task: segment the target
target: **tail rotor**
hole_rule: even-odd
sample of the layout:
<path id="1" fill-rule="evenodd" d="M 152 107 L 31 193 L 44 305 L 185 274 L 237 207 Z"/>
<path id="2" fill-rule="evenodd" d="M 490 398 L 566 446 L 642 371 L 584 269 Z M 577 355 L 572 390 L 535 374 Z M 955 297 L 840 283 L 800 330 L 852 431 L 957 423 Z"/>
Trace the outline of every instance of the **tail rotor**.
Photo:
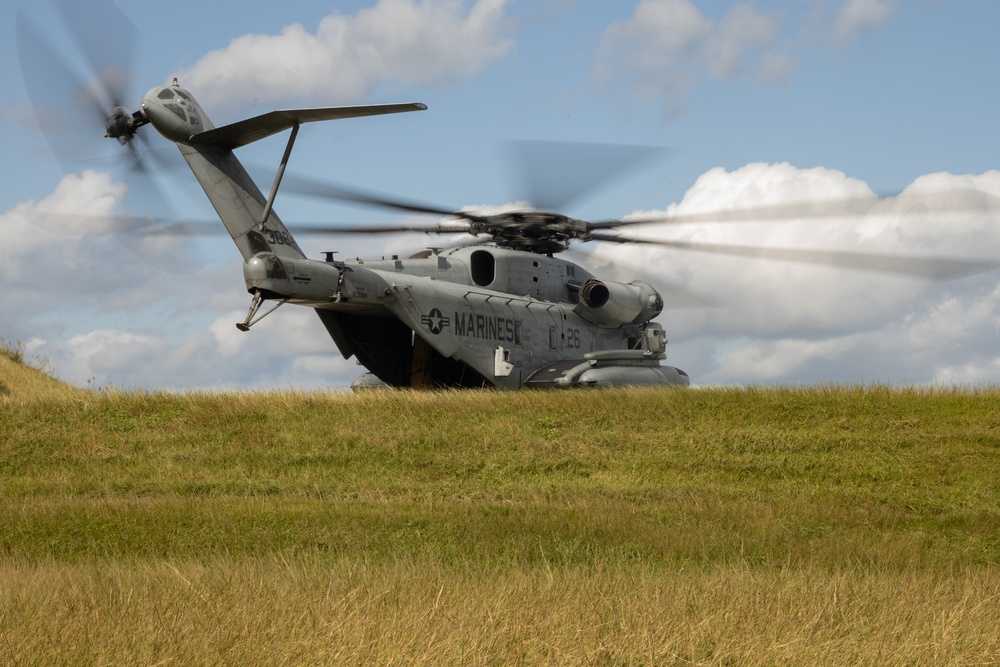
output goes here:
<path id="1" fill-rule="evenodd" d="M 189 273 L 192 264 L 177 259 L 175 251 L 164 246 L 165 236 L 146 233 L 172 218 L 173 209 L 153 175 L 155 163 L 162 161 L 141 128 L 149 123 L 131 89 L 139 30 L 110 0 L 54 0 L 46 5 L 39 4 L 18 8 L 15 29 L 18 54 L 25 86 L 41 131 L 54 157 L 67 175 L 89 168 L 101 170 L 110 166 L 116 178 L 124 181 L 128 188 L 124 208 L 114 219 L 115 238 L 133 254 L 149 264 L 170 273 Z M 94 221 L 95 230 L 108 229 L 104 222 Z M 52 20 L 44 13 L 50 6 L 57 20 Z M 120 147 L 110 157 L 109 146 Z M 168 249 L 176 256 L 166 257 Z"/>

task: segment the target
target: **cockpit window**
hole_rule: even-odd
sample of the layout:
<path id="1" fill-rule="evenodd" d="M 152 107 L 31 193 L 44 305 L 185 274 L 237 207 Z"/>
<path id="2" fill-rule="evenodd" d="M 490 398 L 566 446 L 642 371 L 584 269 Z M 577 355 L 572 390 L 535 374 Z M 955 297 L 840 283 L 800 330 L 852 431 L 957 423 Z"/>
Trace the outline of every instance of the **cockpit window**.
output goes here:
<path id="1" fill-rule="evenodd" d="M 165 104 L 163 107 L 175 114 L 179 118 L 183 121 L 187 121 L 186 115 L 183 110 L 180 106 L 176 104 L 171 103 L 169 104 Z"/>
<path id="2" fill-rule="evenodd" d="M 174 94 L 172 90 L 168 89 L 164 89 L 156 96 L 160 99 L 167 100 L 173 98 Z"/>

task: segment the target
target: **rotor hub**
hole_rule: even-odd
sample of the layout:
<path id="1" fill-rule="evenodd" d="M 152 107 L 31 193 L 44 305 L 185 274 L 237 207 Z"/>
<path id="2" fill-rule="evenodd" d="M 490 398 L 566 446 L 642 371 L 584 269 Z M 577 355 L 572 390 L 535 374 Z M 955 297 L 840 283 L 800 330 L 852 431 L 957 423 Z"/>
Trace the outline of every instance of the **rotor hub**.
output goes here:
<path id="1" fill-rule="evenodd" d="M 561 214 L 551 212 L 530 210 L 506 212 L 490 216 L 480 225 L 480 233 L 490 234 L 499 246 L 535 252 L 543 254 L 553 254 L 567 249 L 571 240 L 585 237 L 587 233 L 586 224 Z"/>
<path id="2" fill-rule="evenodd" d="M 105 137 L 117 139 L 123 145 L 128 144 L 134 136 L 139 127 L 149 122 L 141 110 L 134 113 L 129 113 L 127 109 L 119 106 L 114 108 L 111 115 L 107 119 L 107 124 Z"/>

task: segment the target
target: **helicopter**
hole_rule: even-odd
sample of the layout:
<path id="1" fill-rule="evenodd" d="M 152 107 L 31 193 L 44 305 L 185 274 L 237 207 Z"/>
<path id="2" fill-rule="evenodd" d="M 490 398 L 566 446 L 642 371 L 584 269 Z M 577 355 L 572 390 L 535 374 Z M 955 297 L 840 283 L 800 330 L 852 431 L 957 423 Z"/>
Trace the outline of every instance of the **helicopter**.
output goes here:
<path id="1" fill-rule="evenodd" d="M 235 325 L 244 333 L 284 304 L 313 308 L 343 358 L 354 358 L 369 371 L 355 382 L 354 387 L 539 389 L 646 385 L 683 388 L 692 382 L 686 371 L 665 364 L 667 337 L 659 318 L 665 307 L 664 297 L 647 281 L 610 281 L 559 255 L 576 243 L 653 243 L 668 247 L 926 275 L 962 274 L 996 267 L 970 261 L 927 258 L 916 261 L 858 253 L 763 249 L 652 240 L 620 233 L 620 228 L 664 221 L 656 219 L 586 221 L 540 207 L 487 213 L 414 203 L 333 186 L 312 185 L 312 194 L 407 212 L 447 217 L 455 222 L 387 228 L 329 228 L 331 232 L 383 234 L 403 231 L 471 235 L 473 240 L 453 246 L 438 246 L 407 257 L 337 260 L 333 251 L 320 258 L 308 258 L 274 208 L 302 124 L 427 110 L 423 103 L 408 103 L 277 110 L 216 128 L 197 100 L 178 80 L 149 89 L 136 109 L 126 108 L 122 71 L 94 61 L 96 87 L 80 85 L 105 137 L 121 144 L 141 172 L 148 169 L 138 143 L 150 128 L 174 143 L 243 258 L 243 283 L 251 301 L 245 319 Z M 289 135 L 270 190 L 266 197 L 234 152 L 241 147 L 287 131 Z M 30 27 L 18 20 L 18 40 L 23 62 L 45 47 Z M 119 12 L 111 4 L 98 3 L 102 12 Z M 76 4 L 68 1 L 57 3 L 68 13 Z M 668 222 L 697 222 L 676 218 Z"/>
<path id="2" fill-rule="evenodd" d="M 150 89 L 136 113 L 114 115 L 105 136 L 128 142 L 146 123 L 176 143 L 242 255 L 245 287 L 252 297 L 246 319 L 236 325 L 245 332 L 270 311 L 259 314 L 264 303 L 300 305 L 314 309 L 344 358 L 356 357 L 379 381 L 393 387 L 495 387 L 503 389 L 651 384 L 687 386 L 690 377 L 681 370 L 661 364 L 667 343 L 662 326 L 651 321 L 663 311 L 663 297 L 645 282 L 619 283 L 600 279 L 582 267 L 555 256 L 573 240 L 601 238 L 599 230 L 612 227 L 613 223 L 589 223 L 551 212 L 528 210 L 486 215 L 464 212 L 451 213 L 468 223 L 459 231 L 489 238 L 489 242 L 434 249 L 403 259 L 337 261 L 331 251 L 322 259 L 308 259 L 272 207 L 299 129 L 302 123 L 360 116 L 425 110 L 421 103 L 281 111 L 215 128 L 192 94 L 175 83 Z M 285 129 L 291 131 L 271 194 L 265 199 L 232 150 Z M 456 233 L 455 227 L 436 226 L 410 229 L 436 233 Z M 395 207 L 430 212 L 426 207 L 396 203 Z"/>

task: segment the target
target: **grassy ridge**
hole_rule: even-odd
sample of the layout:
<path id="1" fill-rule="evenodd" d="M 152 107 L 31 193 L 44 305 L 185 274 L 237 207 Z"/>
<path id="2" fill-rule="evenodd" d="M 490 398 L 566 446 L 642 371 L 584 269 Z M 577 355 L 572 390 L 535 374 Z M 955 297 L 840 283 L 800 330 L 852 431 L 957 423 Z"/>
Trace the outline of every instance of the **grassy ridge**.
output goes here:
<path id="1" fill-rule="evenodd" d="M 74 654 L 109 662 L 254 663 L 564 664 L 989 663 L 1000 656 L 1000 391 L 826 388 L 510 393 L 481 392 L 330 394 L 317 393 L 175 394 L 104 391 L 0 400 L 0 661 L 59 662 Z"/>

